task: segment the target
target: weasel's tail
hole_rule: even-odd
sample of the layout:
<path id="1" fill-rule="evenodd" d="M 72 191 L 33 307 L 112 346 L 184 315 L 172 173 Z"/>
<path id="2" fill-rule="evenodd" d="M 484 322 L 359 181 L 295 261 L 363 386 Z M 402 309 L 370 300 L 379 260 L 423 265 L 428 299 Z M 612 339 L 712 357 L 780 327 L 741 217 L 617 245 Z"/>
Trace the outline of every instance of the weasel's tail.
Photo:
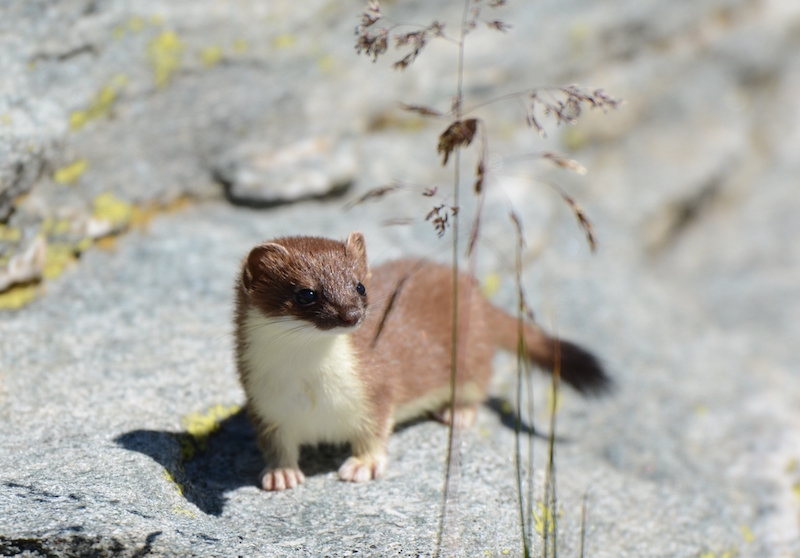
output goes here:
<path id="1" fill-rule="evenodd" d="M 585 349 L 571 342 L 550 337 L 539 327 L 523 323 L 522 330 L 528 357 L 532 362 L 549 371 L 553 371 L 558 362 L 561 378 L 584 396 L 598 396 L 608 392 L 613 388 L 613 381 L 606 373 L 597 357 Z M 519 339 L 518 319 L 489 304 L 491 308 L 491 324 L 494 328 L 497 344 L 504 349 L 516 353 Z"/>

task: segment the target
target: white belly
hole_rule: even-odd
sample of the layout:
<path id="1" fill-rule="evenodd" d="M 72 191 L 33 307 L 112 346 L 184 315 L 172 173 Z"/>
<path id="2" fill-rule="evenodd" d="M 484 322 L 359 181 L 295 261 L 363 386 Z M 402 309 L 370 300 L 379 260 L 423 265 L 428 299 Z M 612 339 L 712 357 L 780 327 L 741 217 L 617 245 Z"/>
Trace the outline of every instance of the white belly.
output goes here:
<path id="1" fill-rule="evenodd" d="M 282 319 L 278 321 L 265 317 L 255 309 L 250 309 L 245 325 L 247 346 L 242 356 L 248 372 L 243 379 L 254 411 L 270 427 L 279 428 L 283 439 L 299 444 L 323 442 L 339 443 L 351 440 L 355 434 L 365 428 L 367 413 L 364 392 L 357 374 L 357 359 L 347 333 L 324 333 L 306 322 Z"/>

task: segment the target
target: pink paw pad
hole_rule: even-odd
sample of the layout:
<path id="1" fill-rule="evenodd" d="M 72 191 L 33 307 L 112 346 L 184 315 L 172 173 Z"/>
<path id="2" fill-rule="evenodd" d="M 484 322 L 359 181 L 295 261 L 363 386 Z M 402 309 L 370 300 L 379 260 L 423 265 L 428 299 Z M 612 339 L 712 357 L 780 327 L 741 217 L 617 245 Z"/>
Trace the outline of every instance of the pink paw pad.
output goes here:
<path id="1" fill-rule="evenodd" d="M 306 480 L 303 474 L 298 468 L 279 468 L 275 469 L 266 469 L 262 472 L 261 479 L 261 484 L 263 489 L 269 491 L 279 491 L 296 487 Z"/>

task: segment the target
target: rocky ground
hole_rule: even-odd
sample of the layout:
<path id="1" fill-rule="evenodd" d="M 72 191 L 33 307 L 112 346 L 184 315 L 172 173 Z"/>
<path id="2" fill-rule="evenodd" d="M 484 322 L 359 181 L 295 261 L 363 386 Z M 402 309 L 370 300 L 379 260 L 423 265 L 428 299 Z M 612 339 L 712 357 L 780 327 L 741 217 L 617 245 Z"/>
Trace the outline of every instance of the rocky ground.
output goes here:
<path id="1" fill-rule="evenodd" d="M 373 263 L 412 253 L 447 261 L 452 230 L 441 241 L 425 217 L 434 204 L 451 203 L 452 163 L 442 169 L 435 145 L 446 122 L 398 110 L 398 101 L 448 110 L 456 81 L 454 45 L 434 39 L 404 73 L 390 68 L 406 51 L 391 51 L 374 64 L 353 51 L 360 4 L 268 1 L 13 1 L 0 10 L 0 554 L 31 556 L 263 556 L 434 555 L 439 524 L 447 429 L 432 421 L 409 425 L 392 436 L 389 475 L 378 482 L 356 485 L 336 481 L 335 470 L 347 454 L 334 447 L 304 453 L 308 483 L 293 491 L 268 495 L 255 486 L 261 464 L 232 363 L 231 291 L 239 260 L 253 244 L 272 236 L 303 233 L 343 238 L 352 230 L 364 231 Z M 474 113 L 486 121 L 490 150 L 476 274 L 493 300 L 510 310 L 515 306 L 513 207 L 525 223 L 525 293 L 542 324 L 597 351 L 618 384 L 612 397 L 588 401 L 565 391 L 558 411 L 558 553 L 579 556 L 582 501 L 588 501 L 584 556 L 800 557 L 800 356 L 800 224 L 800 156 L 800 7 L 792 0 L 625 1 L 542 0 L 485 12 L 512 25 L 506 34 L 481 26 L 466 39 L 465 106 L 538 85 L 575 83 L 603 88 L 627 103 L 609 114 L 589 110 L 575 126 L 558 125 L 539 112 L 549 137 L 538 138 L 517 101 L 487 105 Z M 513 438 L 505 404 L 482 408 L 476 427 L 462 434 L 454 542 L 445 550 L 461 556 L 521 555 Z M 456 32 L 462 8 L 457 2 L 394 2 L 381 6 L 396 22 L 445 20 L 447 32 Z M 593 256 L 558 187 L 579 202 L 594 225 L 599 247 Z M 548 444 L 538 438 L 534 447 L 535 516 L 548 515 L 541 503 Z M 587 175 L 571 173 L 543 160 L 515 156 L 544 150 L 563 153 L 587 167 Z M 498 357 L 494 395 L 514 399 L 513 362 Z M 548 430 L 547 379 L 536 376 L 534 425 Z M 354 205 L 370 188 L 401 180 L 405 187 L 379 200 Z M 468 175 L 461 204 L 462 240 L 476 210 Z M 536 522 L 535 550 L 542 552 L 542 522 Z M 475 167 L 473 148 L 465 154 L 465 173 Z M 430 185 L 439 187 L 433 199 L 418 194 Z"/>

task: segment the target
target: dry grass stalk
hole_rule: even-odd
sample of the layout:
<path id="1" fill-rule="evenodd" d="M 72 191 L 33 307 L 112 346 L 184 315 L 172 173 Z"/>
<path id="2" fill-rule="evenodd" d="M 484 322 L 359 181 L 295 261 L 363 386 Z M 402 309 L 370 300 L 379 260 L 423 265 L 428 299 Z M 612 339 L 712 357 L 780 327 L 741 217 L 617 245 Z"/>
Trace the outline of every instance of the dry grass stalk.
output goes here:
<path id="1" fill-rule="evenodd" d="M 524 338 L 523 329 L 525 319 L 529 312 L 522 285 L 522 253 L 525 246 L 521 220 L 516 212 L 512 211 L 510 217 L 515 226 L 517 239 L 515 253 L 515 282 L 517 289 L 518 306 L 517 311 L 517 411 L 515 419 L 515 466 L 517 479 L 521 534 L 524 558 L 528 558 L 532 555 L 533 541 L 533 468 L 534 464 L 533 455 L 533 443 L 534 429 L 528 429 L 528 445 L 527 492 L 522 473 L 523 469 L 521 439 L 522 441 L 522 396 L 524 379 L 531 386 L 528 370 L 527 349 Z M 533 410 L 530 406 L 528 419 L 529 424 L 533 425 Z M 529 393 L 529 405 L 533 404 L 532 393 Z"/>
<path id="2" fill-rule="evenodd" d="M 544 504 L 549 513 L 544 514 L 544 528 L 543 532 L 544 544 L 543 558 L 557 558 L 557 548 L 558 531 L 557 527 L 558 507 L 556 484 L 555 452 L 557 403 L 560 389 L 561 371 L 561 357 L 560 344 L 556 340 L 554 365 L 552 377 L 551 390 L 552 403 L 550 421 L 550 432 L 548 444 L 548 465 L 545 476 L 545 495 Z M 549 546 L 550 532 L 552 530 L 552 547 Z M 552 554 L 548 553 L 548 548 L 552 548 Z"/>
<path id="3" fill-rule="evenodd" d="M 410 225 L 416 222 L 415 218 L 409 217 L 395 217 L 391 218 L 385 219 L 380 222 L 381 225 L 386 227 L 395 226 L 405 226 Z"/>
<path id="4" fill-rule="evenodd" d="M 446 116 L 446 115 L 435 109 L 421 105 L 411 105 L 403 103 L 400 103 L 400 107 L 405 111 L 414 112 L 423 116 L 433 117 L 437 117 L 441 118 Z"/>
<path id="5" fill-rule="evenodd" d="M 522 154 L 503 158 L 503 163 L 510 163 L 525 160 L 538 160 L 543 159 L 548 161 L 563 169 L 568 170 L 577 174 L 583 175 L 587 174 L 587 169 L 577 161 L 559 153 L 548 151 L 542 151 Z"/>
<path id="6" fill-rule="evenodd" d="M 580 540 L 579 557 L 584 558 L 585 543 L 586 527 L 587 511 L 588 499 L 588 487 L 587 490 L 584 492 L 581 509 L 581 519 Z"/>
<path id="7" fill-rule="evenodd" d="M 403 185 L 397 183 L 389 185 L 376 187 L 369 190 L 357 199 L 350 202 L 345 206 L 345 209 L 350 209 L 368 201 L 380 199 L 384 197 L 388 194 L 403 189 Z"/>
<path id="8" fill-rule="evenodd" d="M 541 157 L 552 162 L 561 168 L 583 175 L 587 174 L 587 169 L 578 162 L 574 160 L 553 152 L 541 152 Z"/>
<path id="9" fill-rule="evenodd" d="M 586 236 L 590 249 L 594 253 L 597 249 L 597 243 L 593 225 L 589 220 L 580 204 L 570 196 L 561 190 L 559 189 L 561 196 L 571 208 Z"/>

